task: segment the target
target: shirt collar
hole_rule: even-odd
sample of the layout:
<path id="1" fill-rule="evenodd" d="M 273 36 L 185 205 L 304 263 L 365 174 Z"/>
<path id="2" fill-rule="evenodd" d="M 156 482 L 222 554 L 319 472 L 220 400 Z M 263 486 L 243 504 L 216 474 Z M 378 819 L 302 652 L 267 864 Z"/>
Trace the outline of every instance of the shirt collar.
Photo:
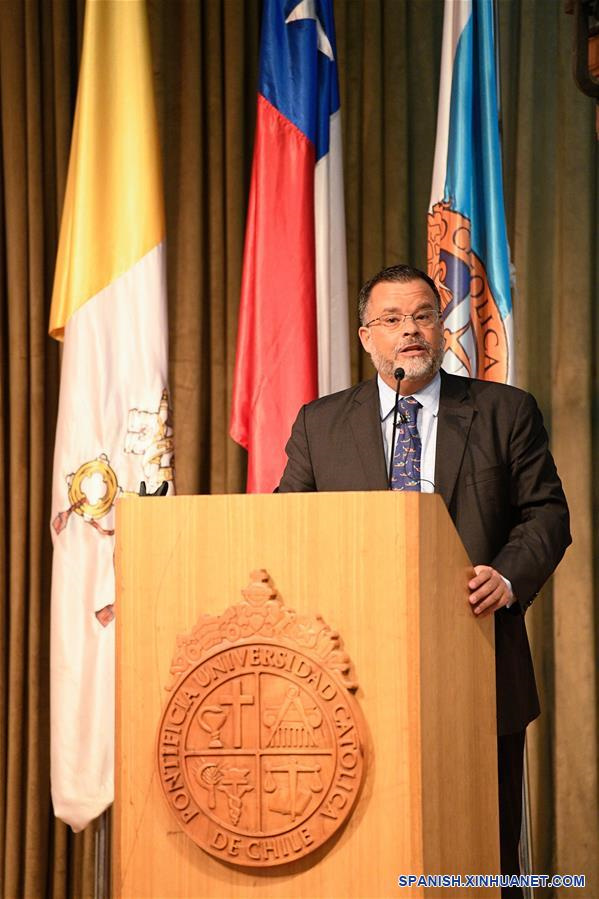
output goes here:
<path id="1" fill-rule="evenodd" d="M 437 372 L 431 382 L 422 389 L 412 394 L 411 395 L 432 415 L 437 417 L 439 406 L 441 382 L 441 378 L 439 372 Z M 381 421 L 384 421 L 393 410 L 395 402 L 395 390 L 390 387 L 378 374 L 377 376 L 377 383 L 379 394 Z"/>

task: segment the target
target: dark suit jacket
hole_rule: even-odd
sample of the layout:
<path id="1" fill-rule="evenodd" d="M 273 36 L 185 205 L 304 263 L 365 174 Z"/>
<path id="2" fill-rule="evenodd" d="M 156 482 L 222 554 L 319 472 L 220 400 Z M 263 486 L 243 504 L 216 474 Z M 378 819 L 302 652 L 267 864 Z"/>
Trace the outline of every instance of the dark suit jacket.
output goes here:
<path id="1" fill-rule="evenodd" d="M 512 387 L 450 375 L 442 371 L 437 437 L 435 489 L 443 498 L 472 563 L 492 565 L 511 582 L 517 602 L 495 614 L 498 733 L 505 734 L 521 730 L 540 712 L 529 646 L 524 623 L 524 612 L 559 562 L 570 541 L 568 506 L 548 446 L 548 439 L 536 402 L 530 394 Z M 301 408 L 287 446 L 288 462 L 279 487 L 280 492 L 311 491 L 387 490 L 387 481 L 376 378 L 341 392 L 317 400 Z"/>

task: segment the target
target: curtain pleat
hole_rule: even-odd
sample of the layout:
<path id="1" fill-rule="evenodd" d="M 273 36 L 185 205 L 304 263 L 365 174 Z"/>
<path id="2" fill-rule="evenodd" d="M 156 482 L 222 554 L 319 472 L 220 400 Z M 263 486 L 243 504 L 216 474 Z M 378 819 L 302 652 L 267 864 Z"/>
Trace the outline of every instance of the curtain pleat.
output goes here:
<path id="1" fill-rule="evenodd" d="M 527 619 L 544 714 L 528 730 L 535 871 L 586 874 L 592 893 L 599 889 L 597 791 L 597 557 L 597 472 L 597 310 L 599 303 L 597 236 L 599 205 L 597 199 L 598 156 L 591 101 L 576 90 L 571 73 L 572 18 L 549 5 L 526 3 L 501 4 L 503 116 L 508 225 L 516 276 L 515 325 L 519 385 L 531 390 L 539 401 L 550 434 L 553 451 L 571 509 L 573 545 Z M 573 895 L 578 891 L 564 888 L 558 895 Z"/>
<path id="2" fill-rule="evenodd" d="M 527 616 L 544 713 L 528 732 L 535 871 L 587 874 L 597 886 L 597 614 L 599 542 L 597 452 L 599 437 L 598 157 L 592 102 L 576 91 L 569 69 L 573 23 L 559 4 L 533 0 L 501 0 L 499 9 L 505 190 L 509 238 L 516 275 L 515 318 L 519 384 L 533 391 L 542 408 L 572 511 L 574 543 L 560 569 Z M 47 337 L 47 324 L 76 93 L 84 9 L 84 0 L 4 0 L 0 5 L 0 466 L 3 476 L 0 506 L 0 579 L 3 597 L 0 627 L 0 895 L 62 898 L 93 896 L 96 823 L 77 836 L 53 818 L 49 795 L 49 610 L 51 556 L 49 502 L 60 358 L 59 347 Z M 261 9 L 260 0 L 148 0 L 164 177 L 167 231 L 171 403 L 174 411 L 177 483 L 179 493 L 244 492 L 245 454 L 228 436 L 245 222 L 252 159 Z M 426 219 L 434 149 L 443 6 L 441 0 L 335 0 L 343 126 L 350 321 L 357 330 L 355 300 L 360 284 L 381 266 L 404 260 L 426 267 Z M 353 381 L 373 371 L 356 338 L 351 343 Z"/>

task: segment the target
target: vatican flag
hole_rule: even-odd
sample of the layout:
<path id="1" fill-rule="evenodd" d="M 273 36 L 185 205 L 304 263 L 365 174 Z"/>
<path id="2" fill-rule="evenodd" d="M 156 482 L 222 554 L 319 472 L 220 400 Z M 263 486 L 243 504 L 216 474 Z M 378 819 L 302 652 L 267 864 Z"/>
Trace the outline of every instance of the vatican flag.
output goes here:
<path id="1" fill-rule="evenodd" d="M 51 640 L 51 782 L 55 814 L 78 832 L 113 801 L 115 657 L 114 508 L 125 494 L 138 491 L 142 480 L 152 492 L 165 482 L 173 489 L 173 440 L 169 420 L 164 222 L 158 134 L 154 103 L 148 28 L 144 1 L 108 2 L 88 0 L 76 109 L 50 317 L 50 335 L 64 342 L 54 462 L 51 529 L 53 541 Z"/>

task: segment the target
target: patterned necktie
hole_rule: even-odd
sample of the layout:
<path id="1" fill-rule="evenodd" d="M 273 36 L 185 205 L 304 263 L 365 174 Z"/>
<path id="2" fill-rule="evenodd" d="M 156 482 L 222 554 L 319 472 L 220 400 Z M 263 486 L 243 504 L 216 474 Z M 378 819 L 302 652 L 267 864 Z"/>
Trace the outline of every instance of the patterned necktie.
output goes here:
<path id="1" fill-rule="evenodd" d="M 391 485 L 393 490 L 414 491 L 420 491 L 421 485 L 421 442 L 417 427 L 417 414 L 422 405 L 412 396 L 399 398 L 398 409 L 399 414 L 393 463 L 392 481 Z"/>

